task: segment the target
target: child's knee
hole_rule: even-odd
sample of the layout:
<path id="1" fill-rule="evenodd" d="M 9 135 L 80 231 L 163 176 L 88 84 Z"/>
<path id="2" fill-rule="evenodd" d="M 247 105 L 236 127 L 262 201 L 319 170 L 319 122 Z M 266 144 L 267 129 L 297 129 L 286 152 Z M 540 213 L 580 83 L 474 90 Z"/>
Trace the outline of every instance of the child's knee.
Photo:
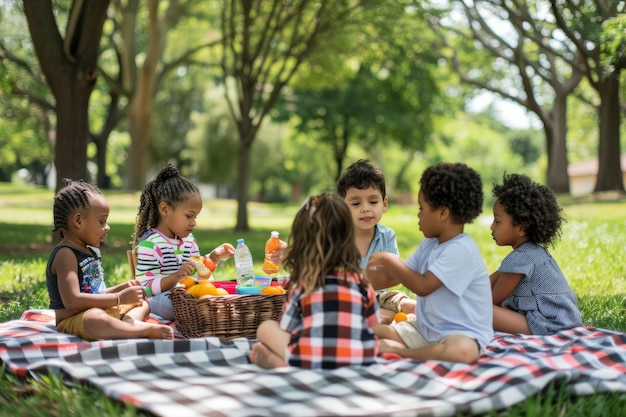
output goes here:
<path id="1" fill-rule="evenodd" d="M 451 361 L 470 364 L 476 362 L 480 356 L 480 346 L 474 338 L 466 335 L 462 335 L 451 335 L 444 339 L 441 343 L 445 348 L 446 356 L 449 356 Z"/>

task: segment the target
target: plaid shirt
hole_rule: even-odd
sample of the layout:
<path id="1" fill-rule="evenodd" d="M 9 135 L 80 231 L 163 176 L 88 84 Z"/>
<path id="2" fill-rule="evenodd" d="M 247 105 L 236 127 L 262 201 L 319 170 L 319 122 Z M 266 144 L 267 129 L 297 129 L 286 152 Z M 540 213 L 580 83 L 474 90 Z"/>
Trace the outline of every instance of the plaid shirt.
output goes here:
<path id="1" fill-rule="evenodd" d="M 326 277 L 325 286 L 316 290 L 306 297 L 302 297 L 302 289 L 296 287 L 286 303 L 280 327 L 291 334 L 286 357 L 288 363 L 292 366 L 310 369 L 332 369 L 344 366 L 367 365 L 374 363 L 379 350 L 379 342 L 371 328 L 380 322 L 375 299 L 375 292 L 370 284 L 364 284 L 358 274 L 347 274 L 343 272 L 336 272 Z"/>

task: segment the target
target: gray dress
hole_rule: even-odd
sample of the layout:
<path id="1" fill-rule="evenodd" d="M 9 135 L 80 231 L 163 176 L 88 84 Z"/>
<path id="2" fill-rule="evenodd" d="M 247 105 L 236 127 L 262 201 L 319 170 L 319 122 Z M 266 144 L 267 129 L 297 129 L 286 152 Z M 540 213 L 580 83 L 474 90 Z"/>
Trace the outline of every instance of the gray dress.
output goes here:
<path id="1" fill-rule="evenodd" d="M 506 256 L 498 270 L 503 273 L 515 273 L 524 275 L 521 281 L 513 292 L 501 305 L 525 315 L 531 332 L 537 335 L 546 335 L 574 327 L 583 326 L 582 317 L 577 305 L 577 298 L 556 262 L 545 248 L 528 241 Z"/>

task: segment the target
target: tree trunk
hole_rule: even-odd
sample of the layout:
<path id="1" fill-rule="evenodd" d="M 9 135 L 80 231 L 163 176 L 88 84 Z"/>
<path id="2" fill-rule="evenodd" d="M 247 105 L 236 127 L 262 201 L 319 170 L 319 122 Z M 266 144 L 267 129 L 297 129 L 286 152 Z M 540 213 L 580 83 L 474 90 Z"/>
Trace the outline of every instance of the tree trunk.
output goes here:
<path id="1" fill-rule="evenodd" d="M 87 115 L 89 99 L 97 78 L 97 61 L 99 50 L 99 44 L 109 0 L 97 0 L 86 2 L 72 2 L 65 39 L 61 38 L 60 32 L 57 26 L 51 1 L 32 1 L 24 0 L 24 9 L 33 42 L 42 70 L 55 97 L 56 103 L 55 107 L 57 119 L 54 163 L 57 171 L 56 188 L 57 192 L 63 185 L 63 178 L 90 180 L 87 170 L 87 145 L 89 138 L 88 119 Z"/>
<path id="2" fill-rule="evenodd" d="M 122 118 L 123 114 L 118 105 L 119 103 L 119 94 L 112 91 L 110 94 L 110 102 L 105 122 L 100 132 L 96 135 L 92 135 L 92 140 L 95 144 L 97 149 L 97 153 L 96 157 L 98 170 L 97 177 L 97 186 L 102 189 L 107 189 L 111 187 L 110 178 L 106 172 L 107 153 L 108 143 L 108 139 L 112 131 Z"/>
<path id="3" fill-rule="evenodd" d="M 254 128 L 250 119 L 244 117 L 241 125 L 240 136 L 241 140 L 239 141 L 237 162 L 238 170 L 236 182 L 236 189 L 238 206 L 237 211 L 237 221 L 235 229 L 238 232 L 248 232 L 250 229 L 248 220 L 247 203 L 249 200 L 249 186 L 251 173 L 250 164 L 250 156 L 252 141 Z"/>
<path id="4" fill-rule="evenodd" d="M 551 131 L 546 130 L 547 142 L 549 147 L 548 152 L 549 160 L 547 178 L 547 186 L 554 192 L 558 194 L 569 194 L 570 190 L 569 183 L 567 149 L 566 144 L 567 122 L 567 94 L 558 94 L 558 91 L 553 103 Z"/>
<path id="5" fill-rule="evenodd" d="M 601 98 L 599 114 L 600 115 L 599 128 L 600 134 L 599 141 L 598 164 L 598 173 L 596 186 L 594 192 L 619 190 L 624 193 L 624 186 L 620 160 L 621 156 L 620 143 L 620 116 L 619 93 L 619 73 L 611 73 L 598 83 L 598 92 Z"/>
<path id="6" fill-rule="evenodd" d="M 54 163 L 57 171 L 56 191 L 63 186 L 63 178 L 93 182 L 87 171 L 87 147 L 89 134 L 87 110 L 89 97 L 93 87 L 84 82 L 84 73 L 72 67 L 66 67 L 65 74 L 57 74 L 57 76 L 66 78 L 67 85 L 73 85 L 70 90 L 55 92 L 57 124 L 57 137 L 55 147 Z"/>
<path id="7" fill-rule="evenodd" d="M 142 75 L 138 81 L 138 89 L 129 106 L 128 115 L 129 132 L 132 139 L 129 151 L 128 177 L 128 182 L 126 188 L 130 190 L 141 190 L 145 186 L 148 167 L 149 153 L 149 144 L 150 124 L 152 108 L 152 96 L 153 88 L 148 88 L 149 81 L 145 79 L 144 71 L 142 71 Z"/>

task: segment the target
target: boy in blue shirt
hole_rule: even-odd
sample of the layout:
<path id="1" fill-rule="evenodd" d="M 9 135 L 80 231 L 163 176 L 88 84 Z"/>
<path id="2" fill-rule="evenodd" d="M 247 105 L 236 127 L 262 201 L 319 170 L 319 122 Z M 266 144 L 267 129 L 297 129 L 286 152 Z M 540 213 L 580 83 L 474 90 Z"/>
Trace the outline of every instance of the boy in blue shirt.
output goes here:
<path id="1" fill-rule="evenodd" d="M 493 336 L 493 315 L 490 279 L 480 252 L 474 240 L 464 232 L 464 225 L 474 220 L 481 213 L 483 200 L 482 182 L 478 173 L 464 164 L 458 163 L 440 163 L 425 170 L 420 180 L 419 205 L 419 227 L 425 238 L 406 262 L 394 255 L 381 252 L 372 254 L 367 265 L 367 275 L 375 288 L 386 288 L 401 284 L 416 294 L 415 319 L 387 325 L 381 324 L 373 329 L 381 341 L 381 352 L 391 353 L 418 360 L 437 360 L 468 363 L 475 362 Z"/>
<path id="2" fill-rule="evenodd" d="M 386 194 L 385 178 L 381 169 L 373 165 L 366 159 L 361 159 L 348 166 L 337 181 L 337 192 L 344 200 L 350 209 L 355 230 L 355 238 L 357 247 L 361 255 L 360 267 L 365 271 L 370 256 L 376 252 L 388 252 L 398 256 L 399 254 L 395 231 L 379 223 L 383 214 L 388 210 L 388 198 Z M 382 323 L 392 323 L 395 312 L 381 307 L 380 312 Z M 380 292 L 377 297 L 380 305 L 380 297 L 385 297 L 386 292 Z M 398 290 L 392 293 L 400 293 Z"/>
<path id="3" fill-rule="evenodd" d="M 349 207 L 352 215 L 352 219 L 355 226 L 357 247 L 361 255 L 360 267 L 364 270 L 372 253 L 377 252 L 388 252 L 399 255 L 396 237 L 394 230 L 379 223 L 383 214 L 388 210 L 388 199 L 386 192 L 384 175 L 381 169 L 372 165 L 367 159 L 360 159 L 348 167 L 346 169 L 337 181 L 337 193 L 342 197 Z"/>

